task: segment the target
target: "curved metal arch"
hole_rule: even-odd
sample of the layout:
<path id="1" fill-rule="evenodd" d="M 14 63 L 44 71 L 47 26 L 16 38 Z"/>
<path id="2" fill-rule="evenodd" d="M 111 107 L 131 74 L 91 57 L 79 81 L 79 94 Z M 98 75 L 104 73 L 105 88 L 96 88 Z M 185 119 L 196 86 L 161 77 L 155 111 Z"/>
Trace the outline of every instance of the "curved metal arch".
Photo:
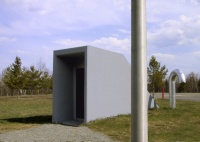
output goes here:
<path id="1" fill-rule="evenodd" d="M 175 91 L 176 93 L 175 87 L 175 83 L 177 76 L 178 78 L 179 83 L 185 82 L 183 83 L 187 82 L 186 81 L 184 73 L 180 70 L 178 69 L 173 70 L 170 74 L 169 79 L 169 94 L 170 104 L 170 108 L 176 108 L 176 104 Z"/>

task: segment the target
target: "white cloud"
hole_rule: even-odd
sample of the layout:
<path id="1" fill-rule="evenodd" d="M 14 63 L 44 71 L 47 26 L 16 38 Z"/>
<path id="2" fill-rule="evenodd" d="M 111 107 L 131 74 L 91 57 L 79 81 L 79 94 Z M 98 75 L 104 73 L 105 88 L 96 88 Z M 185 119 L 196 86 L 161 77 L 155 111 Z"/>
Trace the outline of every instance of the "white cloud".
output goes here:
<path id="1" fill-rule="evenodd" d="M 46 12 L 50 10 L 51 9 L 51 5 L 50 5 L 52 2 L 52 0 L 42 0 L 44 1 L 36 0 L 3 0 L 1 1 L 8 5 L 12 7 L 13 8 L 22 9 L 27 10 L 31 12 L 36 12 L 40 14 L 45 14 L 42 12 L 43 13 L 39 13 L 42 11 L 46 11 Z"/>
<path id="2" fill-rule="evenodd" d="M 166 54 L 158 53 L 154 53 L 153 55 L 159 58 L 166 59 L 167 60 L 171 60 L 175 59 L 176 56 L 171 54 Z"/>
<path id="3" fill-rule="evenodd" d="M 153 54 L 156 58 L 159 63 L 160 61 L 161 66 L 166 65 L 166 67 L 169 71 L 168 73 L 169 75 L 171 71 L 175 69 L 180 69 L 185 73 L 195 72 L 196 73 L 200 73 L 198 64 L 200 60 L 200 52 L 198 51 L 196 52 L 189 53 L 177 54 L 179 55 L 175 54 L 158 53 L 155 53 Z M 150 57 L 149 58 L 150 60 Z"/>
<path id="4" fill-rule="evenodd" d="M 59 44 L 63 45 L 68 48 L 71 47 L 75 47 L 80 46 L 87 45 L 87 42 L 79 40 L 64 39 L 61 39 L 53 41 L 53 43 Z"/>
<path id="5" fill-rule="evenodd" d="M 98 39 L 91 42 L 90 44 L 92 45 L 101 47 L 109 50 L 116 51 L 122 53 L 130 53 L 130 49 L 131 45 L 130 38 L 120 39 L 115 38 L 117 37 L 106 37 L 108 38 L 103 37 L 103 38 Z"/>
<path id="6" fill-rule="evenodd" d="M 0 43 L 7 42 L 12 42 L 16 41 L 16 38 L 3 37 L 0 36 Z"/>
<path id="7" fill-rule="evenodd" d="M 192 52 L 191 55 L 193 55 L 199 58 L 200 58 L 200 51 L 195 51 L 197 52 Z"/>
<path id="8" fill-rule="evenodd" d="M 199 5 L 199 0 L 162 0 L 155 0 L 152 2 L 151 0 L 147 0 L 147 5 L 146 3 L 147 9 L 147 22 L 149 23 L 156 24 L 164 21 L 167 19 L 176 19 L 181 15 L 193 16 L 200 12 Z M 196 2 L 198 1 L 198 3 Z"/>
<path id="9" fill-rule="evenodd" d="M 16 52 L 18 54 L 30 54 L 30 52 L 28 51 L 18 49 Z"/>
<path id="10" fill-rule="evenodd" d="M 200 0 L 190 0 L 192 3 L 198 5 L 196 4 L 200 4 Z"/>
<path id="11" fill-rule="evenodd" d="M 130 35 L 131 33 L 131 31 L 129 30 L 123 29 L 119 29 L 118 31 L 124 34 L 126 34 Z"/>
<path id="12" fill-rule="evenodd" d="M 57 30 L 78 30 L 89 29 L 103 25 L 120 25 L 126 24 L 124 19 L 130 19 L 129 15 L 130 11 L 129 6 L 131 1 L 115 0 L 104 1 L 94 0 L 72 0 L 74 1 L 68 0 L 42 0 L 44 1 L 36 0 L 4 0 L 0 2 L 0 3 L 4 4 L 4 11 L 5 15 L 9 14 L 10 17 L 17 17 L 9 20 L 5 25 L 9 25 L 12 30 L 12 33 L 17 34 L 25 34 L 23 35 L 31 34 L 29 35 L 41 33 L 43 31 L 53 32 Z"/>
<path id="13" fill-rule="evenodd" d="M 152 46 L 161 48 L 166 47 L 176 47 L 188 45 L 193 45 L 200 44 L 200 34 L 199 36 L 200 30 L 200 16 L 186 17 L 188 16 L 182 15 L 176 20 L 169 20 L 161 22 L 158 27 L 153 31 L 149 31 L 148 34 L 148 39 L 151 47 Z"/>
<path id="14" fill-rule="evenodd" d="M 1 18 L 0 27 L 0 51 L 2 59 L 4 54 L 7 53 L 6 48 L 9 43 L 9 48 L 16 51 L 15 53 L 11 53 L 13 57 L 17 53 L 23 56 L 28 56 L 32 55 L 35 58 L 44 57 L 48 62 L 52 55 L 52 51 L 58 49 L 81 46 L 86 45 L 90 45 L 122 53 L 130 57 L 131 39 L 130 41 L 131 6 L 131 0 L 125 0 L 51 0 L 0 0 L 0 13 Z M 152 0 L 147 0 L 148 53 L 152 55 L 154 54 L 159 60 L 171 68 L 178 67 L 190 70 L 197 70 L 196 62 L 199 62 L 199 53 L 193 51 L 198 51 L 200 46 L 200 5 L 199 0 Z M 27 50 L 32 53 L 26 54 Z"/>
<path id="15" fill-rule="evenodd" d="M 114 2 L 115 7 L 119 8 L 117 9 L 123 11 L 127 11 L 131 10 L 130 1 L 124 0 L 112 0 L 113 4 Z"/>
<path id="16" fill-rule="evenodd" d="M 117 52 L 122 53 L 130 54 L 130 49 L 131 45 L 130 38 L 120 39 L 119 39 L 115 37 L 102 37 L 102 38 L 94 40 L 95 41 L 90 41 L 88 42 L 80 40 L 63 39 L 60 39 L 52 42 L 54 43 L 64 45 L 64 46 L 69 48 L 70 47 L 75 47 L 80 46 L 89 45 L 102 48 L 113 51 Z"/>

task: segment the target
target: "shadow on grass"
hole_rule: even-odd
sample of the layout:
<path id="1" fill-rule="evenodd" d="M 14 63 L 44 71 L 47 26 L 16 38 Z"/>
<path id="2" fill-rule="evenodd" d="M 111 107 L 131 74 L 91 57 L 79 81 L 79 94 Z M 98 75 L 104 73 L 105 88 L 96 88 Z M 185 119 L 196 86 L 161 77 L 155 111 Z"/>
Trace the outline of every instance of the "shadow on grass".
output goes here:
<path id="1" fill-rule="evenodd" d="M 47 124 L 52 123 L 52 115 L 46 115 L 44 116 L 34 116 L 28 117 L 18 118 L 14 118 L 2 119 L 2 120 L 10 122 L 20 123 L 29 124 Z"/>

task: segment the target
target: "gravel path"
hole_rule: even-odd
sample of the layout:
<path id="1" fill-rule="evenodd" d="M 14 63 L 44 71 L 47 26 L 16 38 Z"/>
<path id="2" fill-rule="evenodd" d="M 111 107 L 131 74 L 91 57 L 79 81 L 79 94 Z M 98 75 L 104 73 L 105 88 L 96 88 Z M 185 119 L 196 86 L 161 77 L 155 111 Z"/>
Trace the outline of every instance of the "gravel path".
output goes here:
<path id="1" fill-rule="evenodd" d="M 114 140 L 112 140 L 107 136 L 101 133 L 95 132 L 86 127 L 75 127 L 67 126 L 56 124 L 47 124 L 40 126 L 31 128 L 26 130 L 20 130 L 8 132 L 0 134 L 0 142 L 111 142 Z"/>

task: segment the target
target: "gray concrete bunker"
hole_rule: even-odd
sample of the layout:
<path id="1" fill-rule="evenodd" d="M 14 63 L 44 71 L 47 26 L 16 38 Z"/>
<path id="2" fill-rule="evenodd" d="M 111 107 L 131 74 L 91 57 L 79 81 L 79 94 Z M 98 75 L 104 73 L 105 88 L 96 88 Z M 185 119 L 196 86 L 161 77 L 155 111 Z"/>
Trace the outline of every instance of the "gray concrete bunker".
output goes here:
<path id="1" fill-rule="evenodd" d="M 131 69 L 130 65 L 124 55 L 102 49 L 97 48 L 90 46 L 84 46 L 80 47 L 66 49 L 54 51 L 53 76 L 53 114 L 52 123 L 65 123 L 69 121 L 78 121 L 86 123 L 92 120 L 113 116 L 121 114 L 131 114 Z M 154 100 L 150 97 L 151 101 L 147 107 L 155 107 Z"/>

